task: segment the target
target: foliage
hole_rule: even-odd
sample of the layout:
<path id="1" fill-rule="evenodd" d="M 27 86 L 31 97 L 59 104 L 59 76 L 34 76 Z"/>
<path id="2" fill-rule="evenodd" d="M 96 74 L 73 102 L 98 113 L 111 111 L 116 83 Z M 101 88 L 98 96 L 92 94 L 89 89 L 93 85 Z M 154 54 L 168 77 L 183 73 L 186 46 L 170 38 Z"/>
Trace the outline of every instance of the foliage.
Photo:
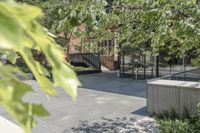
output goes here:
<path id="1" fill-rule="evenodd" d="M 54 40 L 49 36 L 47 34 L 43 27 L 37 22 L 43 15 L 42 11 L 39 8 L 25 4 L 18 4 L 11 0 L 0 1 L 0 51 L 2 54 L 6 54 L 8 58 L 11 63 L 15 64 L 17 58 L 21 56 L 27 65 L 34 75 L 40 86 L 42 91 L 47 94 L 55 96 L 57 93 L 54 87 L 58 86 L 62 87 L 74 100 L 77 95 L 76 87 L 80 84 L 77 78 L 70 65 L 65 61 L 64 56 L 64 52 L 60 46 L 56 44 Z M 29 133 L 31 129 L 35 124 L 34 116 L 44 116 L 48 114 L 45 108 L 41 105 L 28 102 L 22 100 L 22 97 L 28 92 L 33 91 L 30 86 L 20 81 L 15 77 L 15 73 L 22 73 L 18 68 L 11 65 L 6 65 L 0 62 L 0 104 L 16 119 L 20 126 L 24 128 L 27 133 Z M 52 67 L 53 83 L 45 76 L 49 73 L 40 63 L 33 58 L 32 49 L 42 52 L 45 56 Z"/>
<path id="2" fill-rule="evenodd" d="M 31 73 L 31 71 L 28 67 L 24 66 L 20 66 L 19 68 L 22 72 L 27 73 Z"/>
<path id="3" fill-rule="evenodd" d="M 77 37 L 81 40 L 81 44 L 84 44 L 87 39 L 87 37 L 94 38 L 90 41 L 96 42 L 103 39 L 108 38 L 112 35 L 107 28 L 111 25 L 111 21 L 107 19 L 110 18 L 106 12 L 105 5 L 106 7 L 107 3 L 105 0 L 98 1 L 100 0 L 86 0 L 82 1 L 76 0 L 43 0 L 39 0 L 36 2 L 32 0 L 19 0 L 17 1 L 24 2 L 25 2 L 36 5 L 42 8 L 46 14 L 42 21 L 46 28 L 48 29 L 57 36 L 60 36 L 56 39 L 61 45 L 65 47 L 66 51 L 66 54 L 70 54 L 69 53 L 70 42 L 73 37 Z"/>
<path id="4" fill-rule="evenodd" d="M 74 70 L 77 71 L 87 71 L 94 70 L 94 68 L 90 67 L 77 66 L 74 66 Z"/>
<path id="5" fill-rule="evenodd" d="M 160 114 L 154 114 L 154 116 L 157 120 L 158 124 L 158 128 L 160 129 L 161 133 L 171 133 L 169 132 L 178 133 L 196 133 L 200 132 L 200 104 L 198 104 L 197 107 L 197 112 L 198 112 L 196 116 L 194 116 L 190 115 L 188 110 L 186 108 L 182 115 L 178 115 L 173 109 L 171 112 L 166 111 L 162 111 L 164 112 Z"/>
<path id="6" fill-rule="evenodd" d="M 157 54 L 162 51 L 168 51 L 168 54 L 171 55 L 175 53 L 178 56 L 184 56 L 185 54 L 189 54 L 193 52 L 199 54 L 199 39 L 200 33 L 199 35 L 200 23 L 199 14 L 200 12 L 199 5 L 196 4 L 196 0 L 189 0 L 191 1 L 185 0 L 134 0 L 136 1 L 128 0 L 121 0 L 117 1 L 114 1 L 113 6 L 113 13 L 119 17 L 119 21 L 120 27 L 119 26 L 120 37 L 120 41 L 121 45 L 126 46 L 126 45 L 143 49 L 146 46 L 151 44 L 154 53 Z"/>
<path id="7" fill-rule="evenodd" d="M 189 122 L 186 120 L 185 121 L 179 120 L 172 120 L 168 119 L 170 120 L 160 120 L 159 123 L 160 124 L 159 128 L 161 133 L 173 133 L 171 132 L 176 133 L 190 133 L 192 132 L 190 126 Z"/>
<path id="8" fill-rule="evenodd" d="M 8 59 L 14 64 L 18 56 L 22 57 L 25 62 L 36 78 L 42 89 L 46 94 L 56 95 L 55 86 L 60 86 L 64 88 L 71 97 L 76 98 L 76 88 L 79 83 L 69 64 L 64 60 L 64 52 L 60 46 L 56 45 L 54 40 L 48 36 L 43 28 L 39 23 L 41 23 L 57 36 L 61 33 L 64 38 L 64 47 L 69 51 L 69 43 L 72 36 L 74 35 L 78 36 L 85 41 L 88 36 L 93 38 L 93 42 L 112 37 L 111 29 L 119 33 L 119 40 L 121 45 L 127 47 L 134 47 L 143 49 L 150 44 L 154 53 L 157 54 L 162 51 L 168 51 L 168 55 L 176 55 L 180 57 L 189 54 L 193 53 L 200 56 L 199 44 L 200 28 L 200 13 L 199 6 L 195 0 L 122 0 L 115 0 L 109 5 L 103 0 L 86 0 L 82 1 L 74 0 L 17 0 L 21 2 L 27 2 L 41 7 L 45 13 L 45 17 L 41 19 L 42 14 L 41 10 L 35 7 L 24 4 L 17 4 L 12 1 L 4 1 L 0 1 L 0 42 L 0 52 L 7 55 Z M 40 112 L 46 112 L 42 106 L 21 101 L 21 98 L 26 92 L 31 90 L 30 87 L 20 82 L 14 76 L 15 72 L 21 73 L 18 69 L 10 65 L 5 65 L 1 63 L 0 66 L 0 93 L 0 102 L 17 120 L 28 132 L 34 124 L 33 115 L 46 115 L 47 113 L 40 114 L 34 110 L 43 110 Z M 53 83 L 46 78 L 48 71 L 37 61 L 33 57 L 32 49 L 43 53 L 52 67 Z M 82 25 L 87 28 L 86 32 L 78 28 Z M 200 65 L 200 58 L 196 58 L 195 63 Z M 180 130 L 185 129 L 187 125 L 179 121 L 183 126 Z M 163 123 L 167 125 L 168 123 Z"/>
<path id="9" fill-rule="evenodd" d="M 182 57 L 187 54 L 188 55 L 192 54 L 199 55 L 199 50 L 197 50 L 199 47 L 199 33 L 200 29 L 199 16 L 200 10 L 196 0 L 147 0 L 114 0 L 108 4 L 105 4 L 105 1 L 96 1 L 94 0 L 90 1 L 86 0 L 81 2 L 62 0 L 64 1 L 50 0 L 40 0 L 37 2 L 33 2 L 33 0 L 19 0 L 33 3 L 42 7 L 47 14 L 43 22 L 48 29 L 52 29 L 52 31 L 59 32 L 64 31 L 66 38 L 64 43 L 69 45 L 69 38 L 72 31 L 77 31 L 77 26 L 84 24 L 89 27 L 89 32 L 83 32 L 80 36 L 84 38 L 87 36 L 97 37 L 97 41 L 101 39 L 109 38 L 114 35 L 108 33 L 113 29 L 119 33 L 119 44 L 123 47 L 134 47 L 138 48 L 143 49 L 151 45 L 154 54 L 158 55 L 157 54 L 163 51 L 168 51 L 168 56 L 178 55 L 176 56 Z M 200 58 L 196 58 L 194 63 L 198 64 Z M 74 25 L 70 24 L 71 22 L 75 22 Z M 99 4 L 94 4 L 97 2 Z"/>

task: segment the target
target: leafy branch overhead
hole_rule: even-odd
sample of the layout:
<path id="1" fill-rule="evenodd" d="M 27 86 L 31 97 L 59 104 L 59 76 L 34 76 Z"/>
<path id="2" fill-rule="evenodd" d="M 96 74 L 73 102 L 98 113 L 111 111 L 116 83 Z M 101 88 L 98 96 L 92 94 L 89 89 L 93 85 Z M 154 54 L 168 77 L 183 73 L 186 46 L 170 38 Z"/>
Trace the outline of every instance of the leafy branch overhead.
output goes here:
<path id="1" fill-rule="evenodd" d="M 95 41 L 102 40 L 105 38 L 109 38 L 108 34 L 111 36 L 108 29 L 112 26 L 114 21 L 110 21 L 110 20 L 113 16 L 109 15 L 106 10 L 107 3 L 106 0 L 83 0 L 85 1 L 75 0 L 71 1 L 67 0 L 45 0 L 47 1 L 40 0 L 36 2 L 32 0 L 17 0 L 21 2 L 26 2 L 40 7 L 44 10 L 45 14 L 45 15 L 42 20 L 42 24 L 53 33 L 58 36 L 62 33 L 64 40 L 60 42 L 64 43 L 63 46 L 68 47 L 70 39 L 71 36 L 72 38 L 72 34 L 78 37 L 83 40 L 87 38 L 88 37 L 93 38 L 97 39 L 92 41 Z M 80 26 L 84 27 L 84 30 L 80 30 Z M 84 40 L 83 42 L 80 43 L 84 43 Z"/>
<path id="2" fill-rule="evenodd" d="M 70 65 L 65 61 L 64 56 L 64 52 L 60 46 L 56 44 L 52 38 L 48 36 L 44 28 L 37 22 L 43 15 L 42 11 L 39 8 L 25 4 L 18 4 L 13 1 L 1 1 L 0 4 L 0 52 L 9 56 L 9 60 L 14 63 L 19 54 L 23 59 L 34 75 L 40 86 L 43 92 L 55 96 L 57 93 L 54 87 L 58 86 L 62 87 L 74 100 L 77 95 L 76 87 L 80 84 L 77 78 Z M 13 66 L 9 65 L 5 65 L 1 63 L 0 66 L 0 102 L 3 107 L 13 116 L 26 131 L 28 133 L 35 123 L 33 117 L 34 115 L 41 116 L 48 114 L 46 110 L 40 105 L 29 103 L 23 102 L 21 99 L 23 95 L 29 91 L 32 91 L 31 87 L 16 79 L 14 73 L 21 72 Z M 41 64 L 34 59 L 31 50 L 34 49 L 43 53 L 52 67 L 53 83 L 47 78 L 48 72 Z"/>
<path id="3" fill-rule="evenodd" d="M 114 1 L 112 7 L 113 13 L 119 17 L 120 23 L 119 32 L 120 30 L 120 41 L 123 46 L 129 46 L 140 48 L 148 41 L 150 40 L 151 44 L 151 48 L 153 49 L 154 53 L 158 53 L 163 50 L 167 51 L 171 54 L 176 54 L 179 56 L 183 56 L 192 50 L 196 52 L 199 47 L 199 35 L 200 24 L 199 17 L 200 9 L 198 4 L 196 0 L 147 0 L 149 1 L 137 0 L 134 1 L 130 0 L 120 0 L 118 1 Z"/>

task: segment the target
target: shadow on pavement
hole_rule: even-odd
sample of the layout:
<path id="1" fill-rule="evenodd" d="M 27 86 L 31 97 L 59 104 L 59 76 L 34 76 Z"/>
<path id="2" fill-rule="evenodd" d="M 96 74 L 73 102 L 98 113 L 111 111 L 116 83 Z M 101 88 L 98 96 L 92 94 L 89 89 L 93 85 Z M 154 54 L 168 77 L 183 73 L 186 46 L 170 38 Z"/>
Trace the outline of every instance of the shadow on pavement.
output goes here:
<path id="1" fill-rule="evenodd" d="M 125 117 L 120 119 L 120 118 L 113 119 L 101 118 L 103 119 L 99 122 L 89 123 L 88 121 L 84 121 L 80 122 L 80 123 L 79 127 L 73 127 L 72 130 L 73 133 L 104 133 L 102 132 L 108 133 L 112 133 L 127 132 L 134 133 L 132 132 L 137 132 L 137 129 L 133 129 L 133 124 L 135 120 L 136 119 L 130 118 L 129 119 Z"/>
<path id="2" fill-rule="evenodd" d="M 72 133 L 151 133 L 149 132 L 155 133 L 154 131 L 156 127 L 156 122 L 152 118 L 148 118 L 148 117 L 138 120 L 131 118 L 124 117 L 122 118 L 118 118 L 112 119 L 102 118 L 102 120 L 98 122 L 90 123 L 87 121 L 82 121 L 78 127 L 73 127 L 71 130 Z M 66 133 L 67 133 L 67 131 L 63 132 Z"/>
<path id="3" fill-rule="evenodd" d="M 147 113 L 147 107 L 145 107 L 147 106 L 143 107 L 131 113 L 132 114 L 142 116 L 148 116 Z"/>

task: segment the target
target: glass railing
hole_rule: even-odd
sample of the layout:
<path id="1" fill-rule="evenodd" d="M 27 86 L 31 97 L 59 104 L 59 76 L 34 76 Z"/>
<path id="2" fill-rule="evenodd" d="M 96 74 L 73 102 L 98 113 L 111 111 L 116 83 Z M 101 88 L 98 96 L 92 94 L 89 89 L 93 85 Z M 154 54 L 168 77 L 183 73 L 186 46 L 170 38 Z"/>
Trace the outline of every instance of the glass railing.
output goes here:
<path id="1" fill-rule="evenodd" d="M 200 81 L 200 68 L 195 68 L 197 69 L 194 69 L 178 73 L 165 76 L 164 76 L 159 79 L 173 80 L 188 81 Z"/>

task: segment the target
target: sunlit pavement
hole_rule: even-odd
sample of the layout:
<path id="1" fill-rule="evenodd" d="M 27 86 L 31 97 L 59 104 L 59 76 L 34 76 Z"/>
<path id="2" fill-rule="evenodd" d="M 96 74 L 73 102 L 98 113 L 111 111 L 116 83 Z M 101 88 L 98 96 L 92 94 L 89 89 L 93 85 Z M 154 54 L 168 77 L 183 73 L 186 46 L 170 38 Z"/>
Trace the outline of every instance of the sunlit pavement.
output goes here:
<path id="1" fill-rule="evenodd" d="M 49 111 L 51 115 L 47 117 L 41 118 L 37 118 L 39 124 L 33 129 L 33 133 L 63 133 L 80 132 L 84 133 L 97 132 L 117 132 L 121 126 L 126 128 L 130 127 L 135 120 L 146 116 L 146 81 L 135 81 L 131 79 L 118 78 L 116 73 L 101 73 L 97 74 L 78 76 L 83 86 L 78 89 L 78 97 L 76 101 L 73 101 L 61 88 L 57 88 L 58 93 L 58 97 L 48 97 L 44 94 L 39 91 L 39 87 L 36 81 L 25 81 L 34 87 L 35 92 L 27 94 L 24 98 L 25 101 L 32 101 L 43 104 Z M 0 109 L 0 115 L 6 118 L 10 119 L 6 112 Z"/>

